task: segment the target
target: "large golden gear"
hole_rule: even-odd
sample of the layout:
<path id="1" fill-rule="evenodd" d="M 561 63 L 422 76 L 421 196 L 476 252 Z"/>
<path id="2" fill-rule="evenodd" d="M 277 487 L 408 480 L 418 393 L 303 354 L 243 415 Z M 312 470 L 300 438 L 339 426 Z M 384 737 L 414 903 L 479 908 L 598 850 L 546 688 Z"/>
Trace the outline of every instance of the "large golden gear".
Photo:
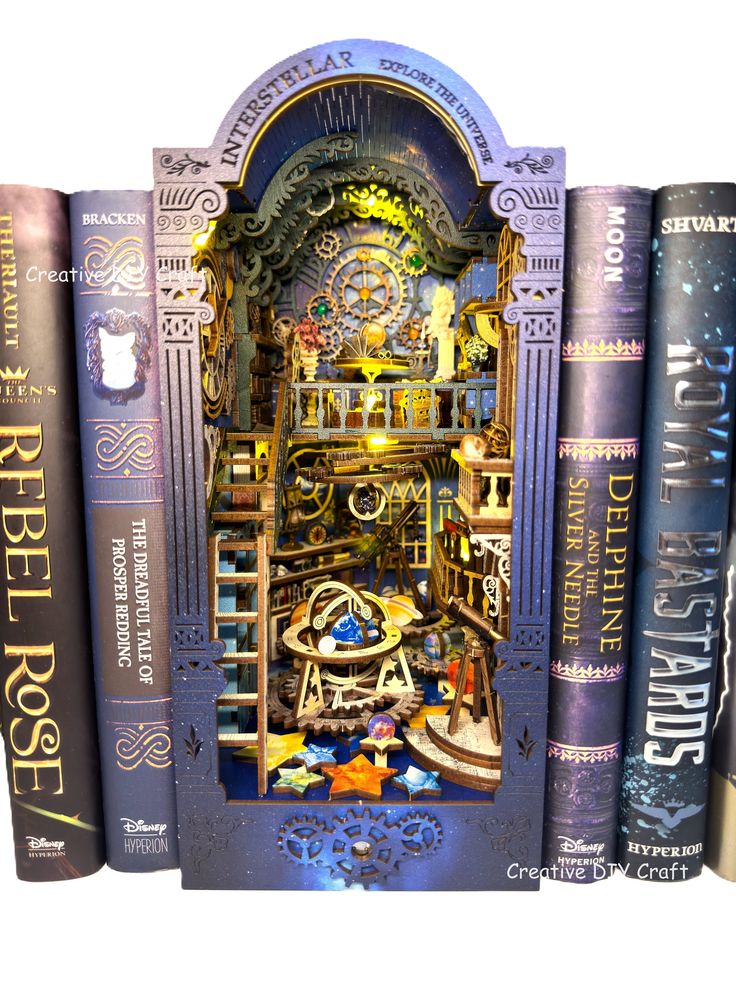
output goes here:
<path id="1" fill-rule="evenodd" d="M 404 280 L 405 274 L 399 262 L 383 249 L 372 249 L 366 246 L 348 249 L 335 265 L 326 284 L 328 292 L 339 301 L 346 327 L 358 328 L 367 322 L 374 321 L 384 325 L 390 324 L 399 318 L 405 302 L 406 289 Z"/>

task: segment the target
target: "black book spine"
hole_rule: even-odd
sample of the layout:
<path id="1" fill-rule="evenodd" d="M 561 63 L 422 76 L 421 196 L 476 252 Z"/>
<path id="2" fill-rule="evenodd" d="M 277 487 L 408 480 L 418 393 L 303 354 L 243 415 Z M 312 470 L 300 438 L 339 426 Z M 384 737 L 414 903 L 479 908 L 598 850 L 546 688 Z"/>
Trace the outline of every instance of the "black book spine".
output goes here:
<path id="1" fill-rule="evenodd" d="M 0 493 L 2 549 L 2 656 L 0 667 L 1 699 L 18 877 L 38 881 L 74 878 L 95 872 L 105 861 L 92 674 L 71 296 L 68 215 L 66 197 L 52 190 L 8 186 L 0 188 L 0 271 L 2 279 L 2 333 L 0 363 Z"/>
<path id="2" fill-rule="evenodd" d="M 652 191 L 628 187 L 575 188 L 567 195 L 565 288 L 556 479 L 556 515 L 545 826 L 545 865 L 556 878 L 587 883 L 607 876 L 616 863 L 616 832 L 622 746 L 640 444 Z"/>
<path id="3" fill-rule="evenodd" d="M 677 881 L 697 875 L 702 869 L 716 673 L 723 591 L 732 453 L 735 385 L 734 344 L 736 340 L 736 184 L 696 184 L 662 188 L 656 195 L 653 227 L 646 386 L 630 673 L 620 820 L 620 861 L 628 876 L 655 881 Z"/>
<path id="4" fill-rule="evenodd" d="M 705 863 L 724 878 L 736 882 L 736 471 L 732 474 L 729 525 L 726 559 L 726 573 L 723 605 L 722 632 L 720 637 L 718 679 L 713 728 Z"/>

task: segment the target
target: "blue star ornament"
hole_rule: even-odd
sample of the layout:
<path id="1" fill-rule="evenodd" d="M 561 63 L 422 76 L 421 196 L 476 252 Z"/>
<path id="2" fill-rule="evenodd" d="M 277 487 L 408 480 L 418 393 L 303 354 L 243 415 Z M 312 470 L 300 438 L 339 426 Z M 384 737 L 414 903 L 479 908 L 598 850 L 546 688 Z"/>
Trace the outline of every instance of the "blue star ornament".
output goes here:
<path id="1" fill-rule="evenodd" d="M 337 750 L 336 746 L 329 748 L 324 748 L 316 744 L 308 744 L 307 749 L 298 753 L 294 754 L 293 760 L 300 762 L 309 772 L 319 769 L 322 765 L 332 766 L 336 765 L 336 761 L 335 754 Z"/>
<path id="2" fill-rule="evenodd" d="M 405 773 L 392 779 L 392 785 L 405 792 L 410 801 L 419 796 L 441 796 L 442 791 L 439 782 L 439 771 L 425 771 L 413 766 L 409 766 Z"/>

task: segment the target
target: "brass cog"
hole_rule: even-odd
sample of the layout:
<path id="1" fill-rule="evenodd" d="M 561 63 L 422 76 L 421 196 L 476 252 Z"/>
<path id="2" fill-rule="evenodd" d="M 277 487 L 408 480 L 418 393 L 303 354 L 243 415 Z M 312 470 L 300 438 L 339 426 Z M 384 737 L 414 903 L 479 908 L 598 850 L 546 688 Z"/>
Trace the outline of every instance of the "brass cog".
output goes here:
<path id="1" fill-rule="evenodd" d="M 412 249 L 404 254 L 402 262 L 404 270 L 408 275 L 414 278 L 423 275 L 427 270 L 427 264 L 422 258 L 420 252 L 416 249 Z"/>
<path id="2" fill-rule="evenodd" d="M 333 324 L 337 319 L 339 312 L 339 307 L 337 302 L 333 296 L 328 292 L 314 293 L 308 301 L 306 306 L 306 310 L 308 317 L 321 327 Z"/>
<path id="3" fill-rule="evenodd" d="M 329 261 L 335 258 L 338 254 L 342 245 L 342 241 L 340 237 L 336 232 L 330 231 L 325 231 L 313 246 L 313 250 L 315 254 L 325 261 Z"/>

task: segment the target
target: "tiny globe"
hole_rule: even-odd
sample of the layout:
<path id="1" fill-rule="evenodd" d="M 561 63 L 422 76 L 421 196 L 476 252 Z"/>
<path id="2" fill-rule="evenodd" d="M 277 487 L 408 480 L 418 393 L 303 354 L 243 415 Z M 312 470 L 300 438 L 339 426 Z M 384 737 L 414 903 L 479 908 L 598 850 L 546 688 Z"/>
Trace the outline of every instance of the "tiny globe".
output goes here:
<path id="1" fill-rule="evenodd" d="M 393 719 L 388 714 L 376 714 L 371 717 L 367 725 L 367 730 L 369 737 L 378 741 L 390 739 L 395 735 L 396 725 Z"/>
<path id="2" fill-rule="evenodd" d="M 449 645 L 449 638 L 447 634 L 438 632 L 433 632 L 428 634 L 424 641 L 424 652 L 427 657 L 432 660 L 441 660 Z"/>

